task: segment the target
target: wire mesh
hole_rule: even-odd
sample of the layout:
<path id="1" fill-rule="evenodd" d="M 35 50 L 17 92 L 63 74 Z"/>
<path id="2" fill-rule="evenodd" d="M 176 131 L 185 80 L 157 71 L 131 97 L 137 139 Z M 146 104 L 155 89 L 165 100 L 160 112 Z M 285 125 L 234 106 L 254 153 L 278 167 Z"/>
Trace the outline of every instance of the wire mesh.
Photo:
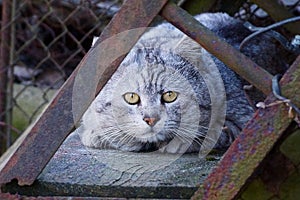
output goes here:
<path id="1" fill-rule="evenodd" d="M 122 4 L 122 0 L 42 0 L 38 1 L 32 0 L 19 1 L 3 0 L 2 5 L 1 34 L 8 33 L 10 40 L 7 45 L 1 48 L 1 52 L 8 52 L 8 60 L 2 64 L 1 72 L 3 76 L 0 81 L 1 87 L 0 91 L 4 97 L 0 100 L 2 105 L 0 111 L 0 142 L 1 140 L 0 154 L 13 143 L 13 142 L 38 115 L 49 101 L 55 92 L 65 81 L 86 53 L 90 47 L 94 36 L 98 36 Z M 4 17 L 8 17 L 8 23 L 4 26 Z M 9 10 L 9 14 L 3 15 L 5 10 Z M 4 36 L 1 43 L 4 43 Z"/>

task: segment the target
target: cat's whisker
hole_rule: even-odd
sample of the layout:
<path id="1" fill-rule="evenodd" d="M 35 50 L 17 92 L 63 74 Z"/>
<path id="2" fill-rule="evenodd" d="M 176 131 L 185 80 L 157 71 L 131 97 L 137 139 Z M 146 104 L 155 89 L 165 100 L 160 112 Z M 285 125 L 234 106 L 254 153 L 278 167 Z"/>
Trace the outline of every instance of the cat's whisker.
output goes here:
<path id="1" fill-rule="evenodd" d="M 96 133 L 94 137 L 98 137 L 96 143 L 100 141 L 100 146 L 103 148 L 109 147 L 118 149 L 123 147 L 126 148 L 132 148 L 127 144 L 133 144 L 137 142 L 137 134 L 131 131 L 137 131 L 140 127 L 137 125 L 133 125 L 132 122 L 123 122 L 122 124 L 118 124 L 117 127 L 110 127 L 100 128 L 94 131 Z M 215 142 L 215 139 L 209 138 L 206 134 L 207 130 L 210 128 L 196 124 L 186 122 L 182 122 L 178 128 L 178 121 L 172 121 L 164 128 L 169 131 L 166 131 L 162 137 L 157 136 L 157 141 L 160 141 L 172 138 L 175 136 L 183 142 L 181 143 L 196 144 L 202 146 L 209 146 L 210 143 Z M 199 128 L 203 130 L 199 132 Z"/>
<path id="2" fill-rule="evenodd" d="M 201 137 L 206 138 L 214 142 L 217 140 L 213 138 L 210 138 L 207 134 L 208 131 L 211 130 L 220 132 L 221 135 L 221 130 L 216 129 L 212 129 L 208 127 L 202 126 L 198 126 L 202 129 L 204 130 L 198 130 L 196 131 L 197 133 L 197 137 Z M 191 129 L 190 127 L 182 126 L 179 128 L 184 129 L 185 132 L 195 132 L 195 130 L 196 129 Z"/>
<path id="3" fill-rule="evenodd" d="M 132 130 L 136 130 L 138 126 L 132 126 L 132 123 L 128 122 L 129 123 L 118 124 L 118 128 L 114 127 L 108 127 L 104 129 L 99 128 L 96 132 L 99 132 L 98 136 L 100 136 L 102 141 L 102 145 L 100 146 L 110 146 L 112 145 L 118 148 L 123 145 L 132 143 L 132 141 L 134 141 L 136 137 L 135 136 L 136 134 L 132 132 Z"/>
<path id="4" fill-rule="evenodd" d="M 120 135 L 121 131 L 116 131 L 118 132 L 106 132 L 105 134 L 101 134 L 101 140 L 103 144 L 101 145 L 105 146 L 103 147 L 110 146 L 110 144 L 114 143 L 115 139 L 116 141 L 119 136 L 120 138 Z"/>
<path id="5" fill-rule="evenodd" d="M 180 125 L 183 126 L 188 126 L 194 128 L 198 128 L 196 127 L 202 128 L 207 130 L 211 129 L 209 130 L 214 130 L 218 131 L 219 129 L 211 127 L 209 127 L 197 124 L 193 124 L 184 122 L 180 122 Z"/>
<path id="6" fill-rule="evenodd" d="M 180 130 L 179 128 L 180 134 L 183 137 L 189 138 L 189 140 L 194 140 L 192 141 L 200 145 L 204 145 L 203 144 L 204 141 L 208 141 L 214 143 L 216 142 L 216 139 L 209 137 L 208 136 L 206 133 L 198 132 L 196 133 L 198 134 L 194 134 L 194 130 L 187 129 L 185 128 L 181 128 Z M 200 138 L 204 138 L 200 140 L 202 141 L 200 142 L 199 140 Z"/>
<path id="7" fill-rule="evenodd" d="M 187 137 L 181 134 L 183 133 L 179 131 L 178 132 L 174 132 L 174 133 L 182 142 L 183 143 L 187 143 L 192 144 L 192 142 L 193 142 L 195 138 L 192 139 L 192 138 Z"/>
<path id="8" fill-rule="evenodd" d="M 191 133 L 185 130 L 179 129 L 177 129 L 177 130 L 173 132 L 177 137 L 182 139 L 186 142 L 191 143 L 191 141 L 195 140 L 196 136 L 195 134 L 189 134 Z"/>
<path id="9" fill-rule="evenodd" d="M 130 134 L 126 133 L 128 134 L 124 134 L 122 138 L 117 142 L 117 147 L 120 147 L 125 145 L 126 144 L 131 144 L 132 142 L 132 141 L 136 138 Z"/>

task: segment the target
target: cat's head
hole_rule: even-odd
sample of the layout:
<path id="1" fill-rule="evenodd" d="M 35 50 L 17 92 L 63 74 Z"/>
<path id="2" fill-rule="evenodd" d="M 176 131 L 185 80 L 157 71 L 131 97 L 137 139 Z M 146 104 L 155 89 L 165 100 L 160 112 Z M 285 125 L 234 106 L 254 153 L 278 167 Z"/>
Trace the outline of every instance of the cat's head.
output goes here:
<path id="1" fill-rule="evenodd" d="M 151 48 L 152 49 L 144 48 L 140 49 L 136 48 L 134 54 L 131 59 L 124 62 L 121 67 L 125 70 L 115 79 L 115 83 L 110 92 L 109 101 L 105 103 L 106 108 L 98 109 L 107 111 L 109 110 L 111 117 L 114 122 L 110 125 L 118 129 L 109 139 L 116 148 L 120 148 L 125 150 L 130 143 L 141 143 L 149 145 L 151 143 L 157 144 L 169 142 L 176 136 L 186 143 L 191 143 L 195 138 L 199 136 L 199 130 L 206 131 L 208 127 L 209 109 L 210 101 L 207 89 L 199 72 L 189 63 L 181 57 L 177 55 Z M 198 127 L 201 123 L 201 128 Z"/>
<path id="2" fill-rule="evenodd" d="M 146 38 L 146 40 L 141 40 L 130 52 L 111 79 L 96 98 L 92 106 L 87 112 L 91 111 L 93 115 L 86 114 L 83 118 L 84 131 L 82 134 L 82 140 L 85 145 L 98 148 L 106 147 L 110 147 L 127 151 L 138 151 L 159 148 L 171 142 L 175 139 L 189 145 L 194 141 L 199 147 L 209 128 L 209 124 L 211 113 L 211 101 L 207 85 L 204 80 L 206 67 L 199 71 L 199 66 L 209 65 L 207 60 L 200 59 L 202 51 L 199 45 L 194 42 L 189 41 L 176 33 L 172 38 L 174 41 L 169 38 L 162 37 Z M 217 76 L 212 76 L 213 79 Z"/>

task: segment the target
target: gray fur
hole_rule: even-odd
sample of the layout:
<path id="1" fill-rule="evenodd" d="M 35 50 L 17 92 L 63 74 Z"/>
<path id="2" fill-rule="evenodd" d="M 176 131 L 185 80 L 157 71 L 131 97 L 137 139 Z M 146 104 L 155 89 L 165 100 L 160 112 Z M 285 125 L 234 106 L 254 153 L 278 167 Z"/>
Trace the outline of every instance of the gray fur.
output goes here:
<path id="1" fill-rule="evenodd" d="M 85 146 L 96 148 L 112 148 L 127 151 L 150 151 L 160 149 L 167 152 L 173 153 L 194 152 L 199 150 L 207 133 L 211 117 L 211 97 L 205 79 L 205 66 L 216 65 L 222 77 L 226 93 L 226 101 L 227 105 L 225 123 L 225 128 L 222 132 L 220 138 L 215 143 L 215 148 L 227 148 L 237 136 L 246 123 L 251 117 L 253 113 L 253 109 L 249 104 L 243 90 L 243 84 L 241 79 L 221 62 L 215 58 L 210 59 L 210 55 L 195 42 L 169 24 L 165 23 L 150 30 L 143 36 L 130 52 L 111 79 L 96 98 L 82 119 L 82 123 L 80 132 L 82 141 Z M 237 47 L 241 40 L 249 34 L 239 21 L 224 14 L 203 14 L 196 17 L 199 21 L 225 39 L 231 44 Z M 271 57 L 268 53 L 265 58 L 261 58 L 263 48 L 253 43 L 246 47 L 246 54 L 262 64 Z M 123 95 L 128 92 L 136 92 L 140 97 L 140 102 L 134 106 L 124 102 Z M 168 91 L 176 91 L 179 95 L 173 103 L 162 103 L 162 94 Z M 152 128 L 142 119 L 148 117 L 159 119 Z M 171 141 L 175 142 L 173 147 L 165 147 Z"/>

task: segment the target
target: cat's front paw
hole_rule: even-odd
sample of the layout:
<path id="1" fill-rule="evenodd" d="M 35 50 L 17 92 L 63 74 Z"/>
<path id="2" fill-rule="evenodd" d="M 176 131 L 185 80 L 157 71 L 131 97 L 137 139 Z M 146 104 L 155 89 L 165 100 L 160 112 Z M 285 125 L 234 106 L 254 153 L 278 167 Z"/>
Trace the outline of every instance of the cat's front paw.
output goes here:
<path id="1" fill-rule="evenodd" d="M 180 139 L 176 137 L 173 139 L 168 143 L 164 145 L 160 145 L 163 147 L 160 147 L 158 151 L 162 153 L 182 154 L 187 153 L 190 147 L 192 142 L 191 143 L 187 142 L 186 143 L 184 142 Z"/>
<path id="2" fill-rule="evenodd" d="M 222 132 L 218 140 L 218 141 L 215 146 L 214 149 L 227 149 L 232 143 L 240 133 L 241 132 L 241 128 L 240 128 L 234 123 L 230 121 L 226 121 L 223 128 Z"/>

